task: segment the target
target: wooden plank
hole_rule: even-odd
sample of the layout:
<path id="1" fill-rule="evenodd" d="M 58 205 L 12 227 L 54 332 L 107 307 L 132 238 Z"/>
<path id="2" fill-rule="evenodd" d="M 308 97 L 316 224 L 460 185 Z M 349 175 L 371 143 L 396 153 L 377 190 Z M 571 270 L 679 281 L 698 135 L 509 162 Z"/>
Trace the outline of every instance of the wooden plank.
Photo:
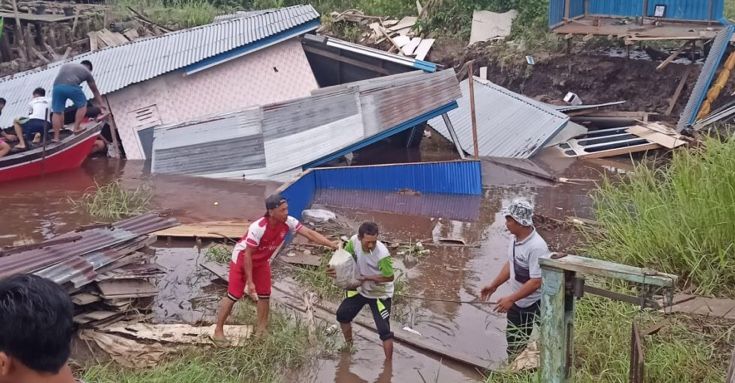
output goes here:
<path id="1" fill-rule="evenodd" d="M 133 41 L 139 38 L 139 35 L 136 29 L 130 29 L 126 31 L 123 34 L 129 41 Z"/>
<path id="2" fill-rule="evenodd" d="M 418 60 L 424 60 L 428 54 L 431 48 L 435 41 L 435 39 L 423 39 L 418 46 L 415 51 L 415 58 Z"/>
<path id="3" fill-rule="evenodd" d="M 98 45 L 97 32 L 89 32 L 88 35 L 90 43 L 90 51 L 93 51 L 91 52 L 98 50 Z"/>
<path id="4" fill-rule="evenodd" d="M 99 329 L 104 332 L 125 335 L 140 339 L 151 341 L 182 344 L 188 344 L 209 345 L 213 343 L 210 337 L 214 331 L 215 325 L 205 326 L 194 326 L 186 324 L 160 324 L 138 323 L 123 322 L 105 326 Z M 243 346 L 246 340 L 252 336 L 253 332 L 253 326 L 249 325 L 224 325 L 224 332 L 227 339 L 231 341 L 233 346 Z"/>
<path id="5" fill-rule="evenodd" d="M 406 36 L 400 35 L 395 37 L 394 36 L 393 40 L 396 44 L 396 48 L 401 48 L 410 43 L 411 40 L 412 39 Z"/>
<path id="6" fill-rule="evenodd" d="M 660 70 L 664 68 L 674 60 L 682 51 L 689 43 L 690 42 L 686 42 L 683 44 L 674 52 L 661 63 L 661 64 L 657 66 L 656 70 Z"/>
<path id="7" fill-rule="evenodd" d="M 72 301 L 75 305 L 82 306 L 100 301 L 102 301 L 100 297 L 96 295 L 88 293 L 78 293 L 71 296 Z"/>
<path id="8" fill-rule="evenodd" d="M 381 27 L 380 28 L 380 29 L 384 37 L 388 39 L 390 41 L 394 48 L 398 49 L 400 52 L 400 47 L 396 41 L 392 38 L 386 30 L 385 28 Z"/>
<path id="9" fill-rule="evenodd" d="M 394 32 L 396 32 L 400 30 L 408 28 L 412 28 L 416 23 L 418 19 L 417 17 L 413 16 L 407 16 L 403 18 L 397 23 L 397 24 L 387 29 Z"/>
<path id="10" fill-rule="evenodd" d="M 678 134 L 672 135 L 668 135 L 647 127 L 645 126 L 638 125 L 627 128 L 628 132 L 637 136 L 645 139 L 650 142 L 655 143 L 669 149 L 673 149 L 680 146 L 685 145 L 688 141 Z"/>
<path id="11" fill-rule="evenodd" d="M 557 259 L 540 259 L 541 268 L 554 268 L 559 270 L 574 271 L 586 275 L 612 278 L 619 279 L 631 282 L 658 286 L 663 287 L 674 287 L 678 278 L 676 275 L 661 273 L 654 270 L 646 269 L 590 258 L 572 255 L 568 255 Z"/>
<path id="12" fill-rule="evenodd" d="M 560 270 L 556 269 L 542 268 L 543 285 L 541 289 L 542 297 L 540 320 L 543 325 L 539 327 L 540 331 L 541 355 L 540 382 L 567 382 L 564 367 L 568 362 L 566 351 L 568 347 L 567 342 L 572 341 L 565 335 L 567 330 L 564 323 L 564 309 L 565 287 L 564 273 Z"/>
<path id="13" fill-rule="evenodd" d="M 402 47 L 402 50 L 404 54 L 409 56 L 414 54 L 414 52 L 422 40 L 420 37 L 415 37 L 410 40 L 410 42 Z"/>
<path id="14" fill-rule="evenodd" d="M 199 223 L 184 224 L 152 233 L 160 237 L 174 237 L 197 238 L 241 238 L 247 230 L 250 224 L 249 222 L 241 221 L 211 221 Z"/>
<path id="15" fill-rule="evenodd" d="M 101 293 L 101 297 L 107 299 L 112 299 L 153 296 L 158 293 L 158 288 L 154 285 L 147 281 L 141 280 L 107 280 L 96 283 Z"/>
<path id="16" fill-rule="evenodd" d="M 672 111 L 673 112 L 682 90 L 686 84 L 690 74 L 692 70 L 691 65 L 686 71 L 679 81 L 679 85 L 677 86 L 673 96 L 671 96 L 671 100 L 669 102 L 669 106 L 666 110 L 666 113 L 663 113 L 667 116 L 670 116 Z"/>
<path id="17" fill-rule="evenodd" d="M 632 383 L 644 383 L 644 355 L 640 333 L 637 325 L 634 321 L 631 326 L 631 352 L 630 359 L 629 382 Z"/>
<path id="18" fill-rule="evenodd" d="M 479 76 L 481 79 L 486 80 L 487 80 L 488 67 L 486 66 L 482 66 L 484 67 L 480 67 Z"/>
<path id="19" fill-rule="evenodd" d="M 734 346 L 732 353 L 728 370 L 725 382 L 728 383 L 735 383 L 735 348 Z"/>

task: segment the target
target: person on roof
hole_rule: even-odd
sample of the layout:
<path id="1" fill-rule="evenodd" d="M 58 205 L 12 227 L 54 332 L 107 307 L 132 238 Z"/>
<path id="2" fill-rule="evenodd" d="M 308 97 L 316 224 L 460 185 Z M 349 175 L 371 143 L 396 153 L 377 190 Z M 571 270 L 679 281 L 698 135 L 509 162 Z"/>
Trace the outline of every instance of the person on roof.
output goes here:
<path id="1" fill-rule="evenodd" d="M 17 118 L 14 122 L 15 132 L 19 142 L 14 149 L 23 150 L 27 148 L 26 137 L 32 137 L 36 134 L 42 134 L 48 130 L 49 124 L 47 120 L 47 112 L 49 105 L 49 101 L 46 97 L 46 93 L 44 89 L 39 87 L 34 90 L 32 95 L 33 97 L 29 104 L 29 117 Z"/>
<path id="2" fill-rule="evenodd" d="M 390 316 L 394 286 L 394 274 L 392 260 L 388 248 L 378 239 L 379 233 L 378 225 L 373 222 L 364 222 L 358 229 L 358 233 L 349 240 L 344 249 L 355 258 L 357 269 L 360 275 L 358 279 L 362 284 L 355 290 L 349 290 L 345 292 L 345 296 L 336 313 L 336 319 L 340 324 L 346 343 L 352 345 L 353 340 L 351 323 L 365 305 L 369 305 L 380 338 L 383 343 L 384 354 L 387 361 L 392 360 L 393 348 L 393 334 L 390 328 Z M 336 272 L 330 267 L 326 272 L 334 278 Z"/>
<path id="3" fill-rule="evenodd" d="M 71 352 L 71 341 L 74 333 L 73 312 L 73 304 L 67 292 L 60 286 L 48 279 L 29 274 L 19 274 L 0 281 L 0 383 L 36 382 L 41 383 L 74 383 L 75 379 L 67 362 Z"/>
<path id="4" fill-rule="evenodd" d="M 506 335 L 508 357 L 512 360 L 525 348 L 534 326 L 537 322 L 540 309 L 540 305 L 542 277 L 539 259 L 549 258 L 551 254 L 545 241 L 537 232 L 533 225 L 533 206 L 527 201 L 520 199 L 515 199 L 504 212 L 506 229 L 515 237 L 509 244 L 508 251 L 508 259 L 495 279 L 481 290 L 481 299 L 486 300 L 494 293 L 500 285 L 510 280 L 511 294 L 503 297 L 499 298 L 495 311 L 507 314 L 507 322 Z"/>
<path id="5" fill-rule="evenodd" d="M 322 235 L 313 230 L 302 226 L 298 220 L 288 214 L 288 201 L 279 194 L 275 194 L 268 197 L 265 202 L 266 212 L 264 216 L 251 224 L 247 232 L 236 245 L 233 250 L 230 265 L 227 295 L 221 301 L 213 339 L 218 342 L 226 341 L 223 329 L 224 324 L 230 314 L 235 303 L 245 295 L 257 303 L 257 319 L 256 334 L 264 334 L 266 330 L 269 316 L 269 300 L 271 292 L 271 276 L 270 259 L 280 247 L 289 233 L 300 235 L 313 242 L 334 250 L 338 249 L 338 244 L 330 241 Z"/>
<path id="6" fill-rule="evenodd" d="M 53 115 L 52 120 L 54 133 L 53 142 L 59 142 L 59 135 L 63 125 L 65 105 L 68 99 L 72 100 L 77 109 L 74 122 L 74 133 L 78 133 L 82 131 L 81 124 L 85 116 L 87 107 L 87 99 L 81 87 L 81 82 L 86 82 L 93 94 L 94 98 L 103 113 L 107 110 L 103 105 L 102 98 L 92 75 L 92 71 L 93 67 L 91 61 L 85 60 L 80 63 L 69 63 L 62 65 L 53 84 L 52 97 L 52 109 Z"/>

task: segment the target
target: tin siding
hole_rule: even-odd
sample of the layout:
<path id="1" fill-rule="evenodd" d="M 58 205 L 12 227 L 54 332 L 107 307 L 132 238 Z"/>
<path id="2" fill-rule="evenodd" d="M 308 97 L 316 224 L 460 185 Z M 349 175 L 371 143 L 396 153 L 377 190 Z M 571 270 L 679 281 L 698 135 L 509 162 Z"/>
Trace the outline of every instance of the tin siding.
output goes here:
<path id="1" fill-rule="evenodd" d="M 134 119 L 131 112 L 150 105 L 156 105 L 162 125 L 175 124 L 193 120 L 203 116 L 240 110 L 248 106 L 268 104 L 293 98 L 309 96 L 311 91 L 318 87 L 300 43 L 295 38 L 272 47 L 214 67 L 190 76 L 185 76 L 178 72 L 170 73 L 136 85 L 130 86 L 107 96 L 111 106 L 128 159 L 145 159 L 137 132 L 139 123 Z"/>
<path id="2" fill-rule="evenodd" d="M 565 9 L 565 4 L 564 0 L 549 0 L 549 26 L 553 27 L 559 24 L 563 21 Z"/>
<path id="3" fill-rule="evenodd" d="M 712 18 L 710 18 L 709 2 L 706 0 L 657 0 L 648 2 L 647 16 L 652 17 L 656 5 L 667 5 L 665 19 L 690 20 L 719 20 L 723 18 L 724 6 L 723 0 L 713 0 Z M 644 4 L 643 0 L 589 0 L 589 13 L 594 15 L 615 16 L 623 16 L 630 17 L 641 16 Z M 563 18 L 563 6 L 564 0 L 551 0 L 561 4 Z M 572 0 L 573 4 L 577 2 L 582 2 L 582 14 L 583 12 L 583 2 L 579 0 Z"/>

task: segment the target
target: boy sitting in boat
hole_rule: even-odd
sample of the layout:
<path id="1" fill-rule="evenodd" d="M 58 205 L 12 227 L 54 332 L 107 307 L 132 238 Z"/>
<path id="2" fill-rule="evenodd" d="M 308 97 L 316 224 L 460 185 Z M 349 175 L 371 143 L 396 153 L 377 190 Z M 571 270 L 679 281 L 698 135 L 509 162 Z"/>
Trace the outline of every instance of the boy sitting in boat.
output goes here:
<path id="1" fill-rule="evenodd" d="M 49 105 L 49 101 L 46 97 L 46 93 L 44 89 L 39 87 L 33 91 L 33 97 L 29 104 L 29 117 L 17 118 L 14 122 L 15 132 L 19 142 L 13 150 L 18 151 L 27 149 L 26 139 L 34 136 L 37 134 L 42 134 L 49 129 L 49 125 L 47 118 L 47 112 Z"/>

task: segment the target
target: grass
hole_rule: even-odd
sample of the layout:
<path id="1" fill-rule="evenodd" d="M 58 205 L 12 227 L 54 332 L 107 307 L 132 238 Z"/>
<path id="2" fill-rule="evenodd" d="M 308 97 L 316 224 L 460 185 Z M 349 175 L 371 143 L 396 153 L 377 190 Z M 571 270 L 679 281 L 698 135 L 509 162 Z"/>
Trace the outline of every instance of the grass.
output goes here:
<path id="1" fill-rule="evenodd" d="M 134 190 L 130 191 L 123 188 L 119 181 L 100 186 L 98 183 L 93 190 L 84 193 L 78 200 L 70 199 L 70 201 L 76 209 L 83 211 L 95 218 L 104 221 L 112 222 L 124 218 L 145 213 L 148 209 L 152 196 L 151 191 L 145 187 L 139 187 Z"/>
<path id="2" fill-rule="evenodd" d="M 127 7 L 131 7 L 137 11 L 142 13 L 152 21 L 160 25 L 174 30 L 194 27 L 211 23 L 215 16 L 232 11 L 234 8 L 220 4 L 203 0 L 114 0 L 109 3 L 113 5 L 113 9 L 118 16 L 129 15 Z"/>
<path id="3" fill-rule="evenodd" d="M 208 248 L 204 255 L 207 260 L 227 265 L 230 261 L 232 256 L 232 248 L 226 245 L 222 244 L 214 244 Z"/>
<path id="4" fill-rule="evenodd" d="M 628 379 L 631 325 L 634 320 L 642 330 L 661 323 L 665 324 L 658 334 L 643 336 L 645 360 L 645 372 L 646 382 L 723 382 L 730 352 L 735 341 L 732 324 L 717 323 L 713 321 L 696 322 L 683 316 L 663 316 L 653 312 L 640 312 L 638 308 L 626 303 L 611 301 L 603 298 L 586 296 L 577 303 L 575 324 L 575 361 L 574 382 L 624 382 Z M 486 381 L 511 383 L 530 382 L 541 382 L 537 373 L 501 373 L 489 375 Z"/>
<path id="5" fill-rule="evenodd" d="M 173 355 L 164 362 L 152 369 L 138 370 L 125 369 L 113 364 L 96 366 L 83 372 L 82 379 L 88 382 L 103 383 L 228 383 L 255 382 L 276 382 L 285 381 L 282 374 L 306 365 L 317 353 L 337 348 L 331 339 L 324 336 L 318 336 L 315 344 L 309 344 L 307 328 L 299 321 L 277 312 L 272 312 L 269 335 L 262 338 L 253 338 L 245 346 L 238 348 L 207 348 L 189 349 Z M 254 323 L 255 319 L 254 305 L 240 306 L 236 319 L 238 323 Z M 316 334 L 325 334 L 323 330 Z"/>
<path id="6" fill-rule="evenodd" d="M 596 217 L 604 234 L 588 233 L 587 253 L 595 257 L 678 275 L 682 281 L 682 287 L 700 294 L 735 294 L 735 250 L 732 239 L 732 229 L 735 223 L 735 140 L 708 138 L 700 148 L 676 151 L 669 166 L 656 168 L 639 163 L 634 172 L 620 182 L 610 179 L 603 180 L 599 190 L 594 196 Z"/>

